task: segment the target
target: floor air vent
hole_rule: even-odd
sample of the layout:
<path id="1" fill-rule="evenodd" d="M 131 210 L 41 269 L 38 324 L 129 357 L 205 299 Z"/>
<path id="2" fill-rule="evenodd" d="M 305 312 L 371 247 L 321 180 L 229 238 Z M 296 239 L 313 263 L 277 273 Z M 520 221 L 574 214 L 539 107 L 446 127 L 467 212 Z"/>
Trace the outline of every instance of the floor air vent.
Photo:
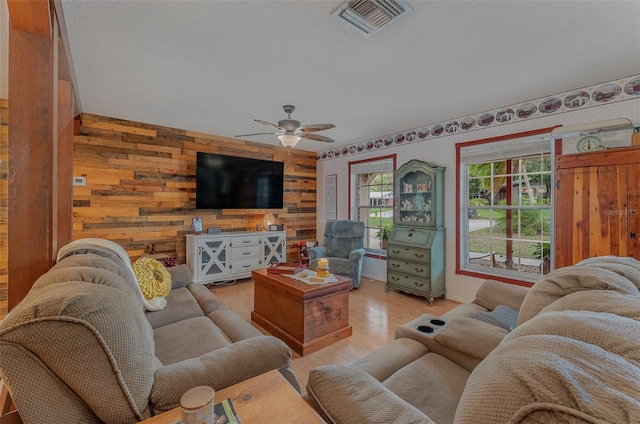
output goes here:
<path id="1" fill-rule="evenodd" d="M 346 3 L 333 13 L 332 16 L 365 37 L 369 37 L 386 27 L 413 10 L 405 1 L 399 0 L 353 0 Z"/>

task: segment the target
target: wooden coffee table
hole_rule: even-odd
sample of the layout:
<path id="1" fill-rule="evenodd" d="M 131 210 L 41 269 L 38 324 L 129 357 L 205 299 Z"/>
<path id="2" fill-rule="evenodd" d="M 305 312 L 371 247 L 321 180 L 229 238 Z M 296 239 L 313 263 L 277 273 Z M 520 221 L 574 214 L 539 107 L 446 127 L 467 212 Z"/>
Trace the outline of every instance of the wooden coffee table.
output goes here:
<path id="1" fill-rule="evenodd" d="M 218 403 L 225 399 L 230 397 L 238 417 L 243 424 L 285 423 L 314 424 L 325 422 L 313 409 L 291 386 L 281 375 L 278 371 L 273 370 L 219 391 L 215 392 L 215 402 Z M 180 409 L 179 407 L 140 422 L 146 424 L 174 424 L 180 421 Z"/>
<path id="2" fill-rule="evenodd" d="M 352 280 L 341 276 L 336 276 L 339 281 L 320 285 L 310 285 L 285 275 L 268 273 L 266 269 L 251 271 L 254 284 L 254 310 L 251 314 L 252 321 L 283 341 L 297 353 L 304 356 L 352 335 L 352 329 L 349 323 L 349 293 L 352 289 Z"/>

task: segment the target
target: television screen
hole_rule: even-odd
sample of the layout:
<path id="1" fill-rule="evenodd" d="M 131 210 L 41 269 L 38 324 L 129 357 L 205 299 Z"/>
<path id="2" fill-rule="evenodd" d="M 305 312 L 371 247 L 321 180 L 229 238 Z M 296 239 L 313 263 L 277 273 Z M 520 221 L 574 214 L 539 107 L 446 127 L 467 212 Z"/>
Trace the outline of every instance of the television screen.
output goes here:
<path id="1" fill-rule="evenodd" d="M 196 209 L 283 209 L 284 171 L 284 164 L 280 162 L 222 155 L 202 152 L 197 152 L 196 182 Z"/>

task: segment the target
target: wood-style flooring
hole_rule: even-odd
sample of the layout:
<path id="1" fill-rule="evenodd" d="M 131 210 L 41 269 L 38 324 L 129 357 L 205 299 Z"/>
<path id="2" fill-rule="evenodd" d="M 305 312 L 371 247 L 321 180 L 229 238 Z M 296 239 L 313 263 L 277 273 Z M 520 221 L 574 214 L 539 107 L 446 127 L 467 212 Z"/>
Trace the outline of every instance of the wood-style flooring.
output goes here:
<path id="1" fill-rule="evenodd" d="M 360 287 L 349 294 L 349 320 L 353 330 L 353 335 L 309 355 L 302 357 L 293 352 L 292 366 L 304 392 L 308 378 L 309 370 L 322 364 L 336 364 L 347 365 L 393 340 L 395 328 L 415 318 L 424 313 L 439 316 L 457 306 L 457 301 L 436 299 L 433 306 L 429 306 L 425 298 L 394 291 L 385 294 L 384 282 L 363 278 Z M 210 287 L 211 292 L 245 320 L 251 322 L 250 314 L 253 309 L 253 280 L 245 279 L 230 285 Z M 267 335 L 265 330 L 253 324 Z"/>

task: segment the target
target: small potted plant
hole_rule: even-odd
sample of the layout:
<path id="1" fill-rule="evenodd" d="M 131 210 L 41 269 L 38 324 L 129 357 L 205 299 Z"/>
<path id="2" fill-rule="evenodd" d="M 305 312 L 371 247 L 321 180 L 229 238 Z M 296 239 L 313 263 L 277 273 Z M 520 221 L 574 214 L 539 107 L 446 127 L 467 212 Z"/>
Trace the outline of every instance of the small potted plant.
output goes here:
<path id="1" fill-rule="evenodd" d="M 375 235 L 376 238 L 380 240 L 380 246 L 382 250 L 386 250 L 387 248 L 387 242 L 391 232 L 391 227 L 387 226 L 384 226 L 380 228 L 380 229 Z"/>
<path id="2" fill-rule="evenodd" d="M 533 252 L 532 255 L 535 259 L 541 259 L 541 270 L 544 275 L 548 274 L 550 270 L 550 266 L 551 250 L 550 242 L 543 242 L 539 244 Z"/>

